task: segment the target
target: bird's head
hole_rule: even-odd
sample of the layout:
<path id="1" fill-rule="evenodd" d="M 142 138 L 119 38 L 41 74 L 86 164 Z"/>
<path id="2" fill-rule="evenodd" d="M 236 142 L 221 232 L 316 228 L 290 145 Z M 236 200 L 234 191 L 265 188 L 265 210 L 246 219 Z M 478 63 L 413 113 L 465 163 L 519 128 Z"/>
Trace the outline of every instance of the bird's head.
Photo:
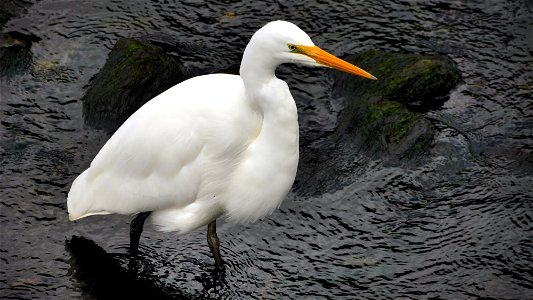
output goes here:
<path id="1" fill-rule="evenodd" d="M 292 23 L 284 21 L 274 21 L 267 24 L 255 33 L 251 40 L 249 45 L 254 45 L 254 49 L 260 49 L 264 53 L 269 53 L 268 57 L 273 58 L 277 64 L 288 63 L 297 63 L 312 66 L 317 66 L 333 68 L 349 73 L 375 80 L 378 79 L 362 69 L 339 58 L 338 58 L 316 46 L 308 35 L 296 25 Z"/>

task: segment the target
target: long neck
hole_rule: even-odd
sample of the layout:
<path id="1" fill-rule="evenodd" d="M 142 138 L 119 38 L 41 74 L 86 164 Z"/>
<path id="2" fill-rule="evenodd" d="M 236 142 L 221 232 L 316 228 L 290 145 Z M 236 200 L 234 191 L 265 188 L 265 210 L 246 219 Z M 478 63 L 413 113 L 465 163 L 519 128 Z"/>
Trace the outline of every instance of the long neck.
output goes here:
<path id="1" fill-rule="evenodd" d="M 285 157 L 289 152 L 298 155 L 298 117 L 296 105 L 287 84 L 275 76 L 275 69 L 280 64 L 276 60 L 254 44 L 253 39 L 244 52 L 240 70 L 240 74 L 245 86 L 247 98 L 263 117 L 262 128 L 255 142 L 255 146 L 259 152 L 263 152 L 264 157 L 269 157 L 281 164 Z M 274 154 L 284 153 L 278 157 Z"/>
<path id="2" fill-rule="evenodd" d="M 247 90 L 252 91 L 260 88 L 271 81 L 276 79 L 275 70 L 279 64 L 269 57 L 254 44 L 252 40 L 245 49 L 241 63 L 240 70 L 240 74 Z"/>
<path id="3" fill-rule="evenodd" d="M 226 208 L 231 218 L 238 221 L 252 221 L 267 215 L 279 206 L 293 184 L 298 164 L 298 125 L 296 105 L 285 82 L 276 78 L 274 73 L 276 65 L 270 64 L 259 55 L 254 55 L 255 51 L 245 51 L 241 65 L 240 73 L 245 85 L 247 99 L 262 117 L 261 129 L 246 151 L 246 163 L 242 164 L 234 175 L 240 187 L 245 187 L 247 192 L 242 193 L 242 188 L 236 189 L 240 193 L 229 195 Z"/>
<path id="4" fill-rule="evenodd" d="M 290 128 L 297 132 L 297 116 L 296 106 L 286 83 L 275 76 L 275 70 L 281 62 L 271 55 L 272 51 L 265 50 L 263 45 L 257 42 L 256 36 L 254 36 L 244 51 L 240 69 L 240 75 L 244 83 L 247 97 L 251 105 L 257 108 L 264 118 L 264 126 L 271 122 L 278 125 L 272 128 L 276 128 L 283 123 L 289 123 L 296 126 L 296 128 Z"/>

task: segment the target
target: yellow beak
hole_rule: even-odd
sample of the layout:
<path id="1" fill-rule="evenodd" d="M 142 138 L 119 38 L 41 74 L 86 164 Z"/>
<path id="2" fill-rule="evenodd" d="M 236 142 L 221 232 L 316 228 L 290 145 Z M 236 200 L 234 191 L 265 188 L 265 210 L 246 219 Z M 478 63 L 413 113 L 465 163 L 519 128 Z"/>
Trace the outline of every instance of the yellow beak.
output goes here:
<path id="1" fill-rule="evenodd" d="M 377 78 L 364 70 L 337 57 L 327 52 L 316 46 L 309 46 L 297 45 L 297 52 L 308 56 L 315 60 L 318 63 L 328 67 L 334 68 L 342 71 L 360 76 L 373 80 L 377 80 Z"/>

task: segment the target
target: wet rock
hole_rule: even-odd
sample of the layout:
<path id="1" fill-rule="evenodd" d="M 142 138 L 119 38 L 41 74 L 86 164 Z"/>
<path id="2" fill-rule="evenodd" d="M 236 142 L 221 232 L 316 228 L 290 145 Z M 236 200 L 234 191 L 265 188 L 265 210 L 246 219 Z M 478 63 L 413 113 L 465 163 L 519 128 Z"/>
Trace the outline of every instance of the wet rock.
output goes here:
<path id="1" fill-rule="evenodd" d="M 32 43 L 40 40 L 40 38 L 30 34 L 26 34 L 14 31 L 9 32 L 0 33 L 0 77 L 5 76 L 10 76 L 24 73 L 29 70 L 32 63 L 31 48 Z"/>
<path id="2" fill-rule="evenodd" d="M 417 111 L 423 111 L 439 107 L 447 97 L 449 91 L 460 81 L 460 73 L 451 61 L 444 57 L 413 54 L 401 54 L 378 51 L 370 51 L 348 57 L 345 59 L 369 71 L 377 77 L 378 81 L 355 79 L 351 75 L 342 73 L 333 73 L 334 78 L 333 97 L 343 97 L 344 109 L 339 117 L 336 138 L 346 137 L 356 143 L 359 149 L 374 157 L 380 157 L 388 155 L 398 159 L 415 157 L 427 149 L 431 142 L 435 130 L 430 121 Z"/>
<path id="3" fill-rule="evenodd" d="M 412 158 L 424 152 L 429 146 L 435 133 L 433 125 L 422 114 L 410 111 L 397 102 L 393 101 L 384 100 L 370 104 L 368 109 L 362 117 L 360 124 L 359 133 L 362 143 L 362 148 L 368 154 L 381 156 L 383 153 L 399 159 Z"/>
<path id="4" fill-rule="evenodd" d="M 83 99 L 83 113 L 86 124 L 98 128 L 114 131 L 132 114 L 146 102 L 176 84 L 190 77 L 177 59 L 168 54 L 159 46 L 133 39 L 119 39 L 112 50 L 103 68 L 93 80 L 91 86 L 86 93 Z"/>
<path id="5" fill-rule="evenodd" d="M 381 100 L 387 100 L 399 102 L 414 111 L 425 111 L 440 107 L 448 97 L 449 92 L 461 79 L 459 71 L 451 60 L 443 56 L 393 53 L 381 51 L 368 51 L 355 55 L 349 56 L 345 59 L 367 70 L 371 70 L 371 73 L 380 79 L 375 82 L 360 79 L 356 84 L 352 75 L 341 73 L 333 73 L 336 78 L 335 91 L 340 94 L 353 94 L 358 100 L 373 96 L 377 96 Z"/>
<path id="6" fill-rule="evenodd" d="M 344 105 L 338 118 L 335 132 L 326 134 L 318 140 L 302 142 L 299 172 L 295 186 L 298 193 L 311 194 L 339 188 L 345 183 L 353 182 L 373 160 L 392 165 L 397 165 L 420 161 L 430 147 L 437 130 L 431 121 L 419 112 L 434 108 L 442 104 L 449 92 L 460 80 L 460 74 L 451 61 L 444 57 L 413 54 L 399 54 L 376 51 L 370 51 L 344 58 L 359 66 L 376 76 L 378 80 L 374 81 L 339 72 L 331 72 L 334 84 L 331 95 Z"/>

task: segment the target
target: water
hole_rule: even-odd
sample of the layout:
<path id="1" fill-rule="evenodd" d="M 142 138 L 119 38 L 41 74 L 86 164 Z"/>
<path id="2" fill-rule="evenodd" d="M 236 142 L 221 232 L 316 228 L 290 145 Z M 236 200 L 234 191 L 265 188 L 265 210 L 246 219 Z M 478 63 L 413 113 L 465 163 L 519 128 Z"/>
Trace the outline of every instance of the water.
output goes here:
<path id="1" fill-rule="evenodd" d="M 533 113 L 532 6 L 530 1 L 373 1 L 294 3 L 287 1 L 256 3 L 225 1 L 166 1 L 162 3 L 143 1 L 60 1 L 42 0 L 28 7 L 27 11 L 5 24 L 3 31 L 29 32 L 43 39 L 32 46 L 33 66 L 23 74 L 0 78 L 0 206 L 1 240 L 0 295 L 4 298 L 87 298 L 123 295 L 154 295 L 164 298 L 258 298 L 469 299 L 533 299 Z M 299 178 L 281 209 L 263 221 L 243 226 L 222 223 L 219 230 L 223 255 L 228 264 L 225 274 L 214 274 L 203 229 L 183 236 L 159 233 L 147 228 L 141 240 L 142 259 L 128 270 L 128 216 L 92 217 L 72 224 L 67 220 L 65 200 L 71 181 L 88 165 L 109 134 L 83 126 L 80 100 L 91 77 L 99 71 L 115 41 L 121 37 L 153 35 L 173 37 L 179 44 L 177 50 L 189 68 L 218 68 L 235 64 L 252 33 L 270 19 L 291 20 L 307 31 L 318 45 L 339 55 L 372 49 L 449 55 L 456 62 L 465 81 L 454 90 L 442 109 L 426 112 L 440 130 L 428 158 L 414 165 L 392 166 L 360 156 L 350 157 L 358 168 L 334 185 L 308 185 Z M 284 65 L 277 73 L 288 81 L 300 111 L 301 135 L 304 147 L 332 133 L 341 104 L 331 97 L 331 78 L 327 71 Z"/>

